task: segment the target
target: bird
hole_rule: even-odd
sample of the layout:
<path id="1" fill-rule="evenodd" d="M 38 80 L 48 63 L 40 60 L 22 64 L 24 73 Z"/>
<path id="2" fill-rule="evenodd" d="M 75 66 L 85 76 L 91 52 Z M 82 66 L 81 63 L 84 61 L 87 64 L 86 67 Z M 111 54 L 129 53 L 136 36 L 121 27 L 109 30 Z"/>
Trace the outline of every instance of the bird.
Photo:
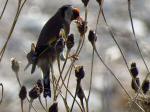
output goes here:
<path id="1" fill-rule="evenodd" d="M 50 77 L 50 67 L 56 59 L 57 55 L 56 51 L 55 46 L 57 42 L 60 38 L 60 33 L 62 30 L 63 28 L 64 34 L 67 36 L 69 34 L 70 30 L 70 25 L 72 21 L 77 20 L 82 20 L 80 16 L 80 11 L 79 9 L 74 7 L 71 5 L 63 5 L 63 6 L 59 8 L 55 14 L 48 20 L 42 29 L 37 42 L 34 53 L 33 52 L 32 59 L 33 63 L 32 65 L 31 74 L 34 73 L 35 69 L 36 69 L 36 65 L 41 68 L 41 70 L 43 74 L 43 80 L 44 90 L 44 94 L 43 94 L 46 99 L 47 96 L 51 97 L 50 80 L 49 75 Z"/>

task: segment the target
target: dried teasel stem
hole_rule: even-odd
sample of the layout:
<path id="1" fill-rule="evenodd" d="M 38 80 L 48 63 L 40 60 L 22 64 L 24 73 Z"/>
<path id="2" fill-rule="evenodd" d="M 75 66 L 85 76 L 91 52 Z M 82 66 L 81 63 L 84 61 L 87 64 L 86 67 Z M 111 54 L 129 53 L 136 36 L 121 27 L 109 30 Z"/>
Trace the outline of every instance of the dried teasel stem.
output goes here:
<path id="1" fill-rule="evenodd" d="M 89 2 L 89 0 L 81 0 L 85 7 L 87 7 L 87 6 Z"/>
<path id="2" fill-rule="evenodd" d="M 22 0 L 18 0 L 18 5 L 16 14 L 12 25 L 10 30 L 6 41 L 0 52 L 0 63 L 2 59 L 5 51 L 8 43 L 14 30 L 16 24 L 22 9 L 25 4 L 27 0 L 21 1 Z"/>
<path id="3" fill-rule="evenodd" d="M 4 7 L 0 16 L 0 20 L 1 20 L 5 10 L 8 3 L 8 0 L 6 0 Z"/>
<path id="4" fill-rule="evenodd" d="M 70 110 L 72 111 L 70 112 L 72 112 L 75 101 L 77 95 L 80 99 L 81 103 L 82 106 L 83 101 L 82 103 L 83 97 L 83 93 L 84 95 L 83 90 L 80 89 L 82 89 L 81 86 L 81 79 L 83 79 L 85 75 L 85 73 L 83 67 L 84 66 L 78 66 L 76 67 L 75 68 L 75 75 L 77 79 L 77 82 L 75 94 L 72 105 Z M 84 112 L 85 112 L 85 109 L 83 105 L 82 107 Z M 82 91 L 82 95 L 80 94 Z M 82 96 L 82 100 L 81 98 Z"/>
<path id="5" fill-rule="evenodd" d="M 145 80 L 143 81 L 142 90 L 145 95 L 149 90 L 150 86 L 150 84 L 149 80 Z"/>
<path id="6" fill-rule="evenodd" d="M 19 73 L 18 75 L 20 67 L 19 66 L 19 60 L 18 62 L 15 58 L 11 58 L 11 66 L 13 71 L 15 72 L 16 76 L 18 82 L 20 87 L 21 87 L 21 83 L 19 77 Z"/>
<path id="7" fill-rule="evenodd" d="M 59 103 L 55 102 L 50 106 L 49 111 L 50 112 L 58 112 L 58 104 Z"/>
<path id="8" fill-rule="evenodd" d="M 134 78 L 136 79 L 132 79 L 131 84 L 132 89 L 137 93 L 138 91 L 139 86 L 140 88 L 140 81 L 138 77 Z M 136 85 L 135 83 L 136 81 Z M 135 80 L 135 81 L 134 82 L 134 80 Z"/>
<path id="9" fill-rule="evenodd" d="M 94 49 L 97 55 L 103 64 L 109 71 L 114 77 L 122 88 L 130 99 L 131 101 L 132 98 L 124 87 L 121 83 L 121 82 L 112 71 L 105 63 L 98 53 L 97 49 L 96 48 L 94 44 Z M 141 106 L 136 102 L 133 102 L 144 112 L 145 112 Z"/>
<path id="10" fill-rule="evenodd" d="M 137 46 L 138 50 L 142 60 L 143 60 L 143 62 L 148 72 L 142 84 L 141 85 L 143 85 L 144 81 L 147 80 L 148 76 L 149 78 L 150 72 L 150 71 L 147 65 L 142 53 L 137 40 L 136 38 L 136 34 L 135 33 L 133 21 L 132 17 L 131 8 L 131 0 L 128 0 L 128 10 L 131 23 L 133 33 L 135 40 L 135 42 Z M 135 101 L 142 89 L 142 86 L 139 88 L 139 90 L 137 94 L 132 101 Z"/>
<path id="11" fill-rule="evenodd" d="M 26 87 L 24 86 L 22 86 L 19 94 L 19 98 L 21 99 L 21 108 L 22 112 L 23 112 L 23 102 L 25 99 L 27 95 Z"/>
<path id="12" fill-rule="evenodd" d="M 42 82 L 39 78 L 39 80 L 37 80 L 36 86 L 38 86 L 40 94 L 43 94 L 42 93 L 44 88 L 42 84 Z M 41 105 L 43 109 L 47 112 L 47 110 L 44 106 L 41 100 L 41 95 L 39 95 L 39 97 L 38 98 Z"/>
<path id="13" fill-rule="evenodd" d="M 136 38 L 136 34 L 135 33 L 133 21 L 132 17 L 131 8 L 131 0 L 128 0 L 128 10 L 131 23 L 133 33 L 137 47 L 140 54 L 141 58 L 142 59 L 144 63 L 148 73 L 149 73 L 150 71 L 147 65 L 142 53 L 137 40 Z M 150 74 L 148 74 L 148 75 L 149 75 Z"/>
<path id="14" fill-rule="evenodd" d="M 107 65 L 103 60 L 99 54 L 96 48 L 95 41 L 91 41 L 92 47 L 93 45 L 94 50 L 96 53 L 98 57 L 103 64 L 114 77 L 122 88 L 130 99 L 132 99 L 132 98 L 124 87 L 121 82 L 116 76 L 113 72 Z M 144 112 L 145 112 L 141 106 L 135 102 L 134 103 Z M 95 36 L 93 35 L 92 36 L 95 38 Z M 91 33 L 93 34 L 95 33 Z M 94 38 L 93 40 L 95 40 Z"/>

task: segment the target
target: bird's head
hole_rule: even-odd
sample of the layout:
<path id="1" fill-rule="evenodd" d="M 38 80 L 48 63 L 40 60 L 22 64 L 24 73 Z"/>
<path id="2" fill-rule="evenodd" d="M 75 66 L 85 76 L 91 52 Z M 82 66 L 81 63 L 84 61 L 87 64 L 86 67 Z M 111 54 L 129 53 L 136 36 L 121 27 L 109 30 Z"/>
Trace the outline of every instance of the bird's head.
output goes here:
<path id="1" fill-rule="evenodd" d="M 77 20 L 81 18 L 80 15 L 80 10 L 77 8 L 73 7 L 70 5 L 65 5 L 60 8 L 60 9 L 62 17 L 67 21 L 70 22 L 74 20 Z"/>

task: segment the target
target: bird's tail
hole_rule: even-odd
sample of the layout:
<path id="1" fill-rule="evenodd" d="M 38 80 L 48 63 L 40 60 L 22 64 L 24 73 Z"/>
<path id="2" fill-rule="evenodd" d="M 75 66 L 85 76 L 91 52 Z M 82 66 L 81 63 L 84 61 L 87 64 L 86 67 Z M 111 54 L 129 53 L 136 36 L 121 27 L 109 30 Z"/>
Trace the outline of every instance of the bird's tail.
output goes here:
<path id="1" fill-rule="evenodd" d="M 47 96 L 51 97 L 51 93 L 50 82 L 49 72 L 46 74 L 44 74 L 43 85 L 44 83 L 44 94 L 43 94 L 46 99 Z"/>

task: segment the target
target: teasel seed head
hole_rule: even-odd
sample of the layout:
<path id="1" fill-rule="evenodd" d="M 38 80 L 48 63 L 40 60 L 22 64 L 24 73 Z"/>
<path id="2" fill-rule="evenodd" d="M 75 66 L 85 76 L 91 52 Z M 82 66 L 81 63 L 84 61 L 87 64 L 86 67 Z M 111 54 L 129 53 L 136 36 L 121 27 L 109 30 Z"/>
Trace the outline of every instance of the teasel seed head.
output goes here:
<path id="1" fill-rule="evenodd" d="M 101 6 L 103 1 L 104 0 L 95 0 L 98 2 L 99 6 Z"/>
<path id="2" fill-rule="evenodd" d="M 59 54 L 62 52 L 65 46 L 65 42 L 64 42 L 63 38 L 61 38 L 57 41 L 56 46 L 56 52 Z"/>
<path id="3" fill-rule="evenodd" d="M 80 80 L 84 78 L 85 74 L 83 67 L 84 66 L 79 66 L 75 67 L 75 76 L 78 77 L 76 78 Z"/>
<path id="4" fill-rule="evenodd" d="M 55 102 L 50 106 L 49 111 L 50 112 L 58 112 L 58 104 L 59 103 Z"/>
<path id="5" fill-rule="evenodd" d="M 19 97 L 22 101 L 26 98 L 27 94 L 26 87 L 24 86 L 22 86 L 19 94 Z"/>
<path id="6" fill-rule="evenodd" d="M 136 66 L 136 63 L 133 62 L 131 65 L 131 70 L 130 68 L 131 75 L 134 77 L 132 78 L 136 78 L 138 75 L 139 74 L 138 69 Z"/>
<path id="7" fill-rule="evenodd" d="M 149 90 L 150 83 L 149 80 L 144 80 L 142 87 L 142 90 L 145 95 Z"/>
<path id="8" fill-rule="evenodd" d="M 72 34 L 68 35 L 68 37 L 66 43 L 67 48 L 70 49 L 74 46 L 74 36 L 75 35 Z"/>
<path id="9" fill-rule="evenodd" d="M 12 70 L 16 73 L 20 72 L 19 71 L 19 67 L 20 69 L 19 64 L 19 63 L 15 58 L 11 58 L 11 64 Z"/>
<path id="10" fill-rule="evenodd" d="M 40 90 L 40 95 L 43 91 L 43 85 L 41 80 L 40 79 L 36 82 L 38 83 L 36 83 Z"/>
<path id="11" fill-rule="evenodd" d="M 92 45 L 96 42 L 97 38 L 97 37 L 94 31 L 92 30 L 90 30 L 88 35 L 88 39 L 91 43 Z"/>
<path id="12" fill-rule="evenodd" d="M 34 100 L 35 99 L 39 97 L 40 95 L 40 88 L 37 86 L 34 87 L 34 88 L 29 91 L 29 97 Z"/>
<path id="13" fill-rule="evenodd" d="M 87 7 L 87 6 L 89 2 L 89 0 L 81 0 L 85 7 Z"/>
<path id="14" fill-rule="evenodd" d="M 87 23 L 86 21 L 80 20 L 81 21 L 76 21 L 78 30 L 81 36 L 82 36 L 86 33 L 88 28 Z"/>

